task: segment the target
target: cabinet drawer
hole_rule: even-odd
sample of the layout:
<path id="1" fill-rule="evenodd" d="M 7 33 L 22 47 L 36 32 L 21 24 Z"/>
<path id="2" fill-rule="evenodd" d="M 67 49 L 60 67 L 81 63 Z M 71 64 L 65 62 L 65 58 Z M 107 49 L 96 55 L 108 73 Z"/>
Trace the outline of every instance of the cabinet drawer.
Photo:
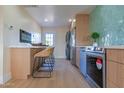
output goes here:
<path id="1" fill-rule="evenodd" d="M 119 87 L 124 88 L 124 65 L 122 64 L 110 61 L 107 61 L 107 87 L 110 86 L 108 87 L 113 87 L 115 85 Z M 111 84 L 109 84 L 110 82 Z M 113 83 L 114 84 L 112 84 L 112 83 Z"/>
<path id="2" fill-rule="evenodd" d="M 107 88 L 118 88 L 115 84 L 108 80 L 107 83 L 108 81 L 107 85 Z"/>
<path id="3" fill-rule="evenodd" d="M 113 82 L 115 85 L 117 82 L 117 72 L 118 74 L 117 70 L 118 72 L 118 66 L 117 65 L 119 64 L 111 61 L 107 61 L 107 80 Z"/>
<path id="4" fill-rule="evenodd" d="M 117 84 L 119 87 L 123 87 L 124 89 L 124 65 L 120 64 L 118 64 L 118 69 L 117 78 L 117 82 L 118 80 Z"/>
<path id="5" fill-rule="evenodd" d="M 107 49 L 107 60 L 115 61 L 116 62 L 124 64 L 124 50 L 120 49 Z"/>

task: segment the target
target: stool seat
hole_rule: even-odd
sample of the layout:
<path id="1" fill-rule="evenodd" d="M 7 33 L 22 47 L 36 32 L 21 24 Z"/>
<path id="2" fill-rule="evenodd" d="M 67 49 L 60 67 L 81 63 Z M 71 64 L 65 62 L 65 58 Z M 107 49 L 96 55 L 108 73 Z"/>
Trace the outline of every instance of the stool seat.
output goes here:
<path id="1" fill-rule="evenodd" d="M 44 50 L 39 52 L 34 55 L 34 60 L 33 69 L 32 76 L 35 78 L 46 78 L 51 77 L 51 72 L 53 71 L 54 61 L 55 63 L 53 54 L 54 50 L 54 47 L 49 47 L 45 49 Z M 33 74 L 35 74 L 35 72 L 44 72 L 49 73 L 49 76 L 41 77 L 37 77 Z M 48 69 L 46 70 L 44 70 L 44 66 L 45 68 L 48 67 Z"/>
<path id="2" fill-rule="evenodd" d="M 51 53 L 51 48 L 47 48 L 43 50 L 44 51 L 39 52 L 33 56 L 36 57 L 49 57 Z"/>

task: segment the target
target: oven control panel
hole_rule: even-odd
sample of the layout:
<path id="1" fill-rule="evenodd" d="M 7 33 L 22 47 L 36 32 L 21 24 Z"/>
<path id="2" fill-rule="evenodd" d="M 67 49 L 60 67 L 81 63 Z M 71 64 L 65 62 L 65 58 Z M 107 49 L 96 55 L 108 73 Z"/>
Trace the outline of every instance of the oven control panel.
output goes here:
<path id="1" fill-rule="evenodd" d="M 99 47 L 95 47 L 91 46 L 89 47 L 88 48 L 87 46 L 86 51 L 93 52 L 104 53 L 104 48 Z"/>
<path id="2" fill-rule="evenodd" d="M 102 51 L 100 52 L 104 51 L 104 49 L 99 47 L 94 47 L 94 51 Z"/>

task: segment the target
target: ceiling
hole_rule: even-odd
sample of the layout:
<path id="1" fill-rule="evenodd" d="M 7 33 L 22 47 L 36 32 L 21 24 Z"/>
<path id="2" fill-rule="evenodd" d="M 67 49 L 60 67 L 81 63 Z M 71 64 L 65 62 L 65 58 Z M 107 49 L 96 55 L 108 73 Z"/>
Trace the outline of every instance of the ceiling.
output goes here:
<path id="1" fill-rule="evenodd" d="M 75 17 L 75 15 L 79 13 L 82 14 L 88 14 L 96 7 L 93 5 L 28 5 L 23 7 L 25 7 L 25 8 L 29 13 L 41 26 L 46 27 L 54 27 L 61 26 L 65 26 L 69 25 L 69 21 L 68 21 L 71 17 L 71 19 Z"/>

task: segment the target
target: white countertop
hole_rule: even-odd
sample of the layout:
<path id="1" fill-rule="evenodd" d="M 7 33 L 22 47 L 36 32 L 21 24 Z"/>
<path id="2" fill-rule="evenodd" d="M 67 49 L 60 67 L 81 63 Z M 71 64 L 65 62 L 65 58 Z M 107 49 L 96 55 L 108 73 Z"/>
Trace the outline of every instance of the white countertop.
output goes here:
<path id="1" fill-rule="evenodd" d="M 80 48 L 83 47 L 89 47 L 87 46 L 75 46 Z"/>
<path id="2" fill-rule="evenodd" d="M 9 48 L 46 48 L 48 46 L 9 46 Z"/>
<path id="3" fill-rule="evenodd" d="M 102 48 L 111 49 L 124 49 L 124 45 L 119 45 L 115 46 L 105 46 Z"/>
<path id="4" fill-rule="evenodd" d="M 9 48 L 46 48 L 48 46 L 9 46 Z M 105 46 L 102 48 L 109 49 L 124 49 L 124 45 L 120 45 L 116 46 Z M 80 48 L 81 47 L 89 47 L 87 46 L 75 46 Z M 101 46 L 100 45 L 100 47 L 101 47 Z"/>
<path id="5" fill-rule="evenodd" d="M 114 45 L 116 46 L 105 46 L 101 47 L 103 46 L 97 46 L 100 47 L 107 49 L 124 49 L 124 45 L 116 45 L 118 46 Z M 89 47 L 87 46 L 75 46 L 77 47 L 81 47 L 79 48 L 84 47 Z"/>

